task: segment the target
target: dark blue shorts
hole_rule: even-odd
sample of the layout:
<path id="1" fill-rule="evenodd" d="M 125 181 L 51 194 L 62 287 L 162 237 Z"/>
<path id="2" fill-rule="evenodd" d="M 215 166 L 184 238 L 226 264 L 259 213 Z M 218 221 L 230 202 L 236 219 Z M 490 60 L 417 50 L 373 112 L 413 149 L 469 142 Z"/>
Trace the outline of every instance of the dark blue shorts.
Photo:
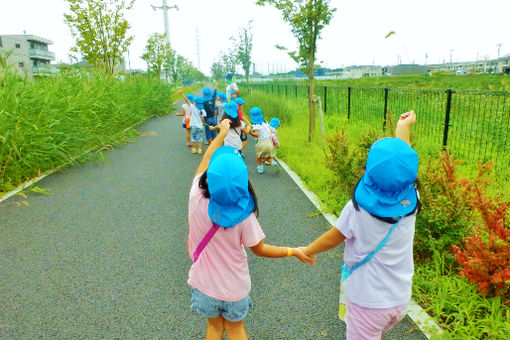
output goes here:
<path id="1" fill-rule="evenodd" d="M 206 128 L 205 126 L 205 131 L 206 139 L 214 139 L 217 135 L 217 131 L 215 130 L 210 130 L 209 127 L 208 126 L 215 126 L 217 125 L 217 118 L 215 117 L 208 117 L 210 118 L 205 118 L 205 121 L 207 125 L 208 125 Z"/>

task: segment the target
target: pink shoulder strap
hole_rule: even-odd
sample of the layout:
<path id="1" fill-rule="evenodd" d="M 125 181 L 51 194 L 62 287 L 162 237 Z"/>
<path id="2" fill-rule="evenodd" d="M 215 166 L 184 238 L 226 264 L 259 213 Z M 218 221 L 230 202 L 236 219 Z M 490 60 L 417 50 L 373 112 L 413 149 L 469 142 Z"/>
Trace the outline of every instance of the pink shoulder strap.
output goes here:
<path id="1" fill-rule="evenodd" d="M 219 228 L 220 226 L 214 223 L 213 225 L 206 234 L 201 241 L 193 254 L 193 262 L 197 261 L 201 253 L 209 242 L 213 237 Z"/>

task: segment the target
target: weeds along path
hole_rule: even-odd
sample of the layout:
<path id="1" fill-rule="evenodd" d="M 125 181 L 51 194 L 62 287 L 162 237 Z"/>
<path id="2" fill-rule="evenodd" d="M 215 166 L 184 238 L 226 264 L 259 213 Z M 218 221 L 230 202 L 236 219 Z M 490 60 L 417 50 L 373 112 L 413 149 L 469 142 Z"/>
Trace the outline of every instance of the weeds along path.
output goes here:
<path id="1" fill-rule="evenodd" d="M 189 310 L 190 294 L 186 281 L 190 262 L 187 252 L 187 204 L 189 188 L 200 157 L 192 154 L 186 145 L 180 117 L 172 115 L 147 120 L 140 128 L 144 134 L 127 144 L 105 153 L 106 162 L 95 161 L 54 174 L 36 184 L 51 191 L 49 196 L 30 194 L 26 200 L 18 195 L 0 203 L 0 338 L 144 338 L 199 339 L 205 336 L 205 320 Z M 322 255 L 313 269 L 302 264 L 295 258 L 270 260 L 256 257 L 249 252 L 254 307 L 245 321 L 251 339 L 343 339 L 346 327 L 336 318 L 341 249 Z M 263 176 L 256 173 L 254 140 L 250 140 L 247 149 L 247 162 L 252 180 L 259 198 L 262 225 L 269 244 L 289 246 L 305 245 L 329 227 L 322 216 L 308 217 L 316 209 L 284 171 L 275 174 L 268 170 Z M 407 318 L 386 339 L 425 339 Z"/>

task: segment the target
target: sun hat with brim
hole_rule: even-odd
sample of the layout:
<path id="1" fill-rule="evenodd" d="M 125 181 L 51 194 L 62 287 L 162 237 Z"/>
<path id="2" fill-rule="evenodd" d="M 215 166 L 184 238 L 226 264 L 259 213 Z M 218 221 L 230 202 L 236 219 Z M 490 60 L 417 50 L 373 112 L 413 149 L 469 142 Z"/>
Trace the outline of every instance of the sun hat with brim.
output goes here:
<path id="1" fill-rule="evenodd" d="M 256 107 L 252 107 L 250 110 L 250 114 L 251 122 L 254 124 L 260 124 L 265 121 L 262 115 L 262 111 L 260 108 Z"/>
<path id="2" fill-rule="evenodd" d="M 234 119 L 238 117 L 238 106 L 235 102 L 231 102 L 226 104 L 225 105 L 225 112 L 229 117 L 234 118 Z"/>
<path id="3" fill-rule="evenodd" d="M 226 103 L 227 102 L 227 98 L 226 96 L 223 92 L 217 91 L 217 98 L 219 97 L 223 103 Z"/>
<path id="4" fill-rule="evenodd" d="M 247 102 L 243 99 L 239 97 L 237 98 L 235 98 L 234 100 L 238 105 L 242 105 Z"/>
<path id="5" fill-rule="evenodd" d="M 243 221 L 253 212 L 254 206 L 254 201 L 248 189 L 248 170 L 239 151 L 230 146 L 222 146 L 215 151 L 212 156 L 207 171 L 207 180 L 210 197 L 208 208 L 208 214 L 212 221 L 218 225 L 227 228 L 233 227 Z"/>
<path id="6" fill-rule="evenodd" d="M 272 118 L 269 125 L 274 128 L 278 128 L 280 124 L 280 120 L 277 118 Z"/>
<path id="7" fill-rule="evenodd" d="M 194 100 L 194 96 L 191 94 L 186 94 L 186 97 L 192 104 Z"/>
<path id="8" fill-rule="evenodd" d="M 418 156 L 415 150 L 410 147 L 406 142 L 398 138 L 384 138 L 375 142 L 371 147 L 368 154 L 365 172 L 362 177 L 355 190 L 355 199 L 359 206 L 360 206 L 368 212 L 379 217 L 394 217 L 403 216 L 411 212 L 415 209 L 417 202 L 417 195 L 414 183 L 416 179 L 418 170 Z"/>
<path id="9" fill-rule="evenodd" d="M 212 90 L 209 88 L 205 87 L 202 92 L 203 92 L 203 97 L 204 101 L 208 101 L 212 99 Z"/>
<path id="10" fill-rule="evenodd" d="M 203 101 L 204 101 L 202 97 L 198 96 L 196 96 L 195 95 L 194 100 L 196 103 L 196 107 L 200 110 L 204 109 L 203 108 Z"/>
<path id="11" fill-rule="evenodd" d="M 226 80 L 231 79 L 233 78 L 233 74 L 232 73 L 228 73 L 225 77 L 225 79 L 228 79 Z"/>

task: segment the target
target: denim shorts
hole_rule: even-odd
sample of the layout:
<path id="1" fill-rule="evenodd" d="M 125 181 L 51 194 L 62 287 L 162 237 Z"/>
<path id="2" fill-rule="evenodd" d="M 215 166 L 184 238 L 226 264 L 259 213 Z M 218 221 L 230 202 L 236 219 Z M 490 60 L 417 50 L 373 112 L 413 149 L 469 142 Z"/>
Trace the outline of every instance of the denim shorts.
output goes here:
<path id="1" fill-rule="evenodd" d="M 246 318 L 249 310 L 252 306 L 252 302 L 249 295 L 242 299 L 234 302 L 218 300 L 208 296 L 195 288 L 191 288 L 192 299 L 191 297 L 191 310 L 207 318 L 213 318 L 219 316 L 220 314 L 226 319 L 232 322 L 237 322 Z"/>
<path id="2" fill-rule="evenodd" d="M 205 122 L 206 122 L 208 126 L 206 128 L 205 126 L 205 131 L 206 139 L 214 139 L 217 135 L 217 131 L 209 129 L 209 126 L 216 126 L 217 122 L 217 118 L 214 116 L 212 117 L 205 118 Z"/>
<path id="3" fill-rule="evenodd" d="M 203 129 L 202 127 L 198 127 L 192 126 L 191 129 L 191 141 L 194 142 L 202 142 L 203 140 Z"/>

